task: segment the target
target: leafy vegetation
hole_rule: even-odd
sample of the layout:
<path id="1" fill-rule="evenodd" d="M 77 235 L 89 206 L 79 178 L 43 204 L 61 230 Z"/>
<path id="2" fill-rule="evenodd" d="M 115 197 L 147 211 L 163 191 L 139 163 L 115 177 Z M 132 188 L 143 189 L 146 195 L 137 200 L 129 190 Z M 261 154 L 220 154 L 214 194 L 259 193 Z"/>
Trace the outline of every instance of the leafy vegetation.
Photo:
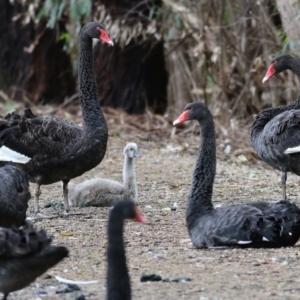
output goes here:
<path id="1" fill-rule="evenodd" d="M 91 1 L 81 0 L 46 0 L 41 2 L 44 3 L 41 8 L 37 15 L 38 19 L 44 18 L 48 18 L 47 26 L 52 29 L 56 27 L 57 22 L 61 21 L 63 15 L 69 16 L 70 23 L 75 24 L 78 33 L 81 27 L 82 19 L 84 19 L 91 14 Z"/>
<path id="2" fill-rule="evenodd" d="M 293 76 L 289 73 L 281 85 L 276 84 L 276 78 L 265 85 L 260 83 L 269 62 L 269 57 L 280 52 L 292 52 L 298 42 L 291 40 L 282 26 L 276 0 L 249 1 L 239 0 L 213 0 L 209 1 L 189 0 L 163 0 L 163 8 L 156 6 L 154 0 L 141 1 L 141 5 L 145 5 L 145 12 L 139 10 L 135 15 L 133 8 L 119 20 L 112 20 L 105 10 L 104 5 L 99 5 L 92 13 L 91 1 L 81 0 L 29 0 L 25 2 L 28 7 L 28 13 L 35 22 L 45 21 L 47 27 L 54 29 L 58 32 L 59 39 L 65 41 L 65 49 L 71 56 L 76 73 L 78 43 L 77 39 L 81 26 L 91 18 L 96 16 L 108 26 L 108 31 L 116 43 L 123 46 L 128 45 L 132 39 L 142 43 L 148 39 L 154 42 L 163 38 L 169 76 L 169 114 L 177 115 L 187 102 L 201 100 L 206 102 L 212 110 L 221 111 L 228 122 L 232 116 L 244 117 L 257 112 L 267 106 L 285 103 L 296 97 L 297 91 L 297 85 Z M 66 24 L 67 31 L 59 32 L 59 22 Z M 130 22 L 126 24 L 126 18 L 130 18 Z"/>

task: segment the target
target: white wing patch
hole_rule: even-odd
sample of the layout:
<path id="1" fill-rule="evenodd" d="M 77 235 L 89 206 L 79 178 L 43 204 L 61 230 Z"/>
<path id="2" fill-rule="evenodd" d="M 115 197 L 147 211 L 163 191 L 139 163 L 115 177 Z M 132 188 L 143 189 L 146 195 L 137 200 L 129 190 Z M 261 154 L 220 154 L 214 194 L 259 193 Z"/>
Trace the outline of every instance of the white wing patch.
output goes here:
<path id="1" fill-rule="evenodd" d="M 252 241 L 238 241 L 237 244 L 248 244 L 252 243 Z"/>
<path id="2" fill-rule="evenodd" d="M 266 238 L 264 237 L 263 236 L 262 241 L 267 241 L 268 242 L 270 241 Z"/>
<path id="3" fill-rule="evenodd" d="M 296 146 L 296 147 L 287 148 L 284 152 L 284 154 L 286 154 L 299 153 L 300 151 L 300 146 Z"/>
<path id="4" fill-rule="evenodd" d="M 24 155 L 14 151 L 10 149 L 5 146 L 2 146 L 0 149 L 0 161 L 6 161 L 18 163 L 24 164 L 32 159 Z"/>

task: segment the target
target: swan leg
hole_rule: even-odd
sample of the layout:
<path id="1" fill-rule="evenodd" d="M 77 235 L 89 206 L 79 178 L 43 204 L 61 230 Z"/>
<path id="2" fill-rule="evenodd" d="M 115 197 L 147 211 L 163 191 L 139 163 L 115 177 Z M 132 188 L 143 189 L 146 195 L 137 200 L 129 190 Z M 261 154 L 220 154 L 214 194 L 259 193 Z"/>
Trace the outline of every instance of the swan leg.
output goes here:
<path id="1" fill-rule="evenodd" d="M 69 206 L 68 195 L 68 186 L 69 180 L 63 180 L 63 188 L 64 204 L 64 215 L 68 216 L 69 215 L 81 215 L 86 213 L 78 212 L 69 212 L 70 208 Z M 88 214 L 87 212 L 86 214 Z"/>
<path id="2" fill-rule="evenodd" d="M 41 193 L 40 188 L 40 184 L 37 184 L 37 187 L 35 193 L 35 208 L 34 213 L 35 215 L 39 213 L 39 197 Z"/>
<path id="3" fill-rule="evenodd" d="M 282 198 L 285 202 L 287 199 L 286 193 L 286 189 L 287 173 L 285 172 L 281 172 L 281 176 L 282 192 Z"/>
<path id="4" fill-rule="evenodd" d="M 69 180 L 63 180 L 63 189 L 64 205 L 64 213 L 67 214 L 69 213 L 69 209 L 68 194 L 68 186 Z"/>
<path id="5" fill-rule="evenodd" d="M 44 219 L 42 218 L 50 219 L 58 217 L 58 215 L 45 215 L 40 213 L 39 210 L 39 197 L 41 194 L 40 188 L 40 184 L 37 184 L 37 186 L 35 194 L 35 202 L 34 217 L 31 218 L 31 217 L 26 218 L 26 220 L 39 219 Z"/>

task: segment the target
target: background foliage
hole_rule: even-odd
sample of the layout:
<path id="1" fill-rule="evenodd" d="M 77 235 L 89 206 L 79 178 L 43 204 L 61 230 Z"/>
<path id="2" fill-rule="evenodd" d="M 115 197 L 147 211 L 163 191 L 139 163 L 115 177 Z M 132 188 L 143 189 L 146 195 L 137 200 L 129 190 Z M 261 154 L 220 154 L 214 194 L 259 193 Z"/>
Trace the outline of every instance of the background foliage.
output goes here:
<path id="1" fill-rule="evenodd" d="M 185 104 L 191 101 L 205 101 L 216 114 L 224 117 L 224 122 L 228 122 L 232 117 L 243 118 L 254 114 L 266 107 L 287 103 L 295 99 L 298 93 L 297 79 L 288 71 L 264 85 L 261 82 L 270 59 L 273 55 L 283 52 L 290 52 L 297 56 L 299 47 L 299 1 L 283 0 L 163 0 L 163 7 L 158 7 L 155 0 L 142 0 L 136 6 L 137 12 L 131 9 L 117 24 L 106 15 L 104 6 L 98 5 L 96 9 L 98 19 L 102 19 L 107 25 L 112 37 L 125 45 L 143 32 L 144 39 L 136 39 L 141 43 L 150 38 L 154 42 L 164 40 L 165 55 L 169 74 L 168 97 L 169 108 L 167 112 L 172 116 L 177 115 Z M 21 14 L 15 16 L 12 21 L 22 20 L 24 26 L 32 21 L 36 28 L 40 26 L 52 29 L 57 32 L 57 39 L 64 41 L 64 49 L 70 56 L 73 63 L 73 73 L 76 74 L 78 43 L 78 34 L 82 25 L 91 19 L 91 12 L 94 1 L 76 0 L 9 0 L 15 5 L 22 5 L 26 7 Z M 146 13 L 137 9 L 142 5 L 147 7 Z M 294 24 L 289 29 L 288 24 Z"/>

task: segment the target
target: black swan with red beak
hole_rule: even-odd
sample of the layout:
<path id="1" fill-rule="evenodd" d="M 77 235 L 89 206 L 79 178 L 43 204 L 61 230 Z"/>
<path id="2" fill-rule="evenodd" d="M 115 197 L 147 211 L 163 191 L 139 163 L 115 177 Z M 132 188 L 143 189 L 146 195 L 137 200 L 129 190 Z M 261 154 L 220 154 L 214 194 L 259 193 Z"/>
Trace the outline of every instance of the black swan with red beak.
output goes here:
<path id="1" fill-rule="evenodd" d="M 286 201 L 272 202 L 253 202 L 233 205 L 225 207 L 214 208 L 212 201 L 214 179 L 216 171 L 216 150 L 214 121 L 211 113 L 204 103 L 197 102 L 188 104 L 181 115 L 173 124 L 176 125 L 184 122 L 188 120 L 197 120 L 201 128 L 199 152 L 194 171 L 191 188 L 188 197 L 186 207 L 186 221 L 189 234 L 193 244 L 197 248 L 236 247 L 262 248 L 271 247 L 280 247 L 293 246 L 298 240 L 300 236 L 300 210 L 296 205 Z"/>
<path id="2" fill-rule="evenodd" d="M 256 151 L 259 157 L 265 162 L 277 170 L 281 171 L 282 195 L 282 200 L 287 200 L 286 189 L 287 172 L 292 172 L 300 177 L 300 94 L 297 100 L 290 104 L 272 108 L 265 109 L 258 114 L 252 124 L 250 133 L 252 146 Z M 288 69 L 295 73 L 300 80 L 300 60 L 289 55 L 278 55 L 272 59 L 269 67 L 263 81 L 263 83 L 276 74 Z"/>
<path id="3" fill-rule="evenodd" d="M 102 111 L 100 107 L 93 64 L 92 45 L 92 39 L 99 39 L 113 46 L 102 24 L 96 22 L 92 22 L 85 25 L 82 29 L 80 36 L 79 79 L 79 94 L 81 105 L 84 125 L 81 127 L 71 121 L 51 116 L 36 116 L 27 108 L 22 116 L 16 113 L 9 114 L 0 121 L 0 160 L 12 161 L 22 166 L 28 175 L 30 181 L 37 184 L 35 196 L 35 215 L 40 211 L 38 203 L 40 192 L 40 186 L 62 181 L 63 185 L 64 207 L 65 214 L 69 214 L 68 191 L 68 184 L 71 179 L 79 176 L 97 166 L 102 160 L 106 151 L 108 136 L 108 128 Z"/>

